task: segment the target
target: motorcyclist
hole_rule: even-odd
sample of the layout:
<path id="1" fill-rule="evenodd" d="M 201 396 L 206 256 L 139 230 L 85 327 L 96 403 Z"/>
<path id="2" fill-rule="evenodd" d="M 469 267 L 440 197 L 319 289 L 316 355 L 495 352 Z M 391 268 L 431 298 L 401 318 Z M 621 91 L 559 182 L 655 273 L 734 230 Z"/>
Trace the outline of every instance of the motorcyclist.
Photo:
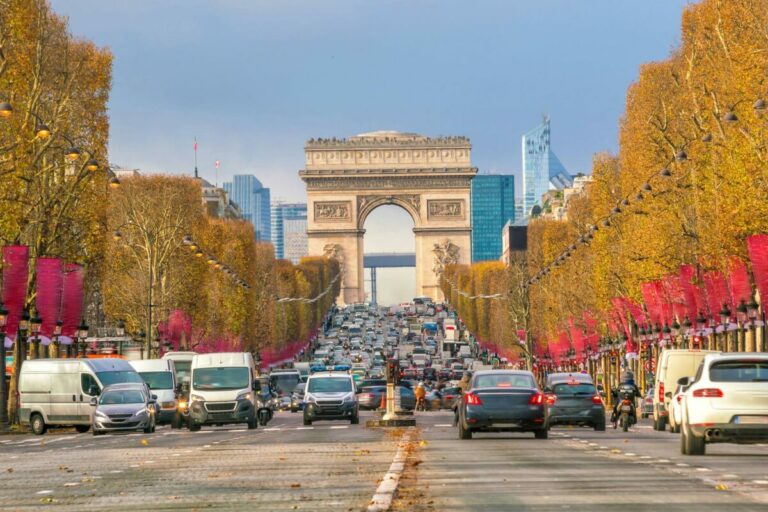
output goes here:
<path id="1" fill-rule="evenodd" d="M 621 375 L 619 387 L 613 391 L 615 402 L 611 420 L 614 424 L 614 428 L 617 428 L 617 423 L 619 415 L 619 408 L 623 399 L 628 399 L 631 405 L 630 418 L 630 423 L 634 425 L 637 421 L 636 412 L 636 398 L 641 396 L 640 392 L 635 382 L 633 372 L 629 369 L 624 369 Z"/>
<path id="2" fill-rule="evenodd" d="M 459 382 L 458 386 L 462 395 L 468 392 L 470 388 L 470 384 L 472 375 L 472 371 L 466 371 Z M 458 425 L 458 406 L 455 404 L 453 408 L 454 412 L 454 418 L 453 425 L 456 426 Z M 456 403 L 458 405 L 458 399 Z"/>

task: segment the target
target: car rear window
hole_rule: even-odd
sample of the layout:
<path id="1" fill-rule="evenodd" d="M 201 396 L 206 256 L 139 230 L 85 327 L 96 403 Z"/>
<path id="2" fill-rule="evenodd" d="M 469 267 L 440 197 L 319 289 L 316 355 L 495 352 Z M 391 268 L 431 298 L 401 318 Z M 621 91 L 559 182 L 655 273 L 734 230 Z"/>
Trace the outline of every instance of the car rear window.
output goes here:
<path id="1" fill-rule="evenodd" d="M 577 383 L 573 384 L 565 383 L 559 383 L 554 385 L 553 390 L 554 394 L 559 397 L 568 396 L 591 396 L 596 394 L 596 389 L 593 384 L 583 383 Z"/>
<path id="2" fill-rule="evenodd" d="M 474 388 L 514 387 L 535 388 L 535 383 L 533 378 L 527 375 L 503 374 L 493 374 L 491 375 L 481 375 L 476 377 L 474 384 Z"/>
<path id="3" fill-rule="evenodd" d="M 732 360 L 713 363 L 710 368 L 710 380 L 714 382 L 759 382 L 768 381 L 768 360 L 748 360 Z"/>

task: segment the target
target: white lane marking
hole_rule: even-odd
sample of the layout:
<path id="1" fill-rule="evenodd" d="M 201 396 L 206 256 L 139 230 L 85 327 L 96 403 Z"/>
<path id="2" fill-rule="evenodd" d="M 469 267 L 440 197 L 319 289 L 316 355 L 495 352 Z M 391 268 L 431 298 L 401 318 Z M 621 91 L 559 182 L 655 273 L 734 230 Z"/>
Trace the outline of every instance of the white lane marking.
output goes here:
<path id="1" fill-rule="evenodd" d="M 270 427 L 272 428 L 266 428 L 262 430 L 264 431 L 279 431 L 282 429 L 278 427 Z"/>
<path id="2" fill-rule="evenodd" d="M 624 455 L 627 456 L 636 456 L 636 454 L 634 453 L 629 452 L 625 452 Z"/>
<path id="3" fill-rule="evenodd" d="M 230 430 L 230 432 L 246 432 L 246 429 L 233 429 L 235 430 Z"/>
<path id="4" fill-rule="evenodd" d="M 123 472 L 123 470 L 111 470 L 110 473 L 114 474 L 118 474 Z"/>
<path id="5" fill-rule="evenodd" d="M 182 455 L 179 453 L 175 453 L 171 455 L 174 457 L 178 457 Z"/>
<path id="6" fill-rule="evenodd" d="M 204 445 L 203 448 L 209 448 L 212 446 L 210 445 Z"/>
<path id="7" fill-rule="evenodd" d="M 436 424 L 435 427 L 440 428 L 452 427 L 452 425 L 450 424 Z"/>
<path id="8" fill-rule="evenodd" d="M 78 486 L 79 484 L 79 482 L 68 482 L 63 484 L 65 488 L 66 487 L 71 487 Z"/>
<path id="9" fill-rule="evenodd" d="M 723 477 L 722 478 L 734 479 L 739 478 L 739 476 L 735 474 L 725 474 L 721 476 Z"/>
<path id="10" fill-rule="evenodd" d="M 0 440 L 0 444 L 10 443 L 12 441 L 10 440 L 2 440 L 1 442 Z"/>
<path id="11" fill-rule="evenodd" d="M 198 434 L 205 434 L 214 433 L 214 431 L 210 430 L 204 430 L 206 431 L 201 430 L 196 432 Z"/>
<path id="12" fill-rule="evenodd" d="M 689 467 L 690 465 L 686 463 L 677 463 L 676 465 L 679 467 Z"/>
<path id="13" fill-rule="evenodd" d="M 753 480 L 752 482 L 756 484 L 760 484 L 763 485 L 768 484 L 768 480 Z"/>
<path id="14" fill-rule="evenodd" d="M 640 459 L 647 460 L 647 459 L 651 459 L 651 456 L 645 455 L 643 456 L 641 456 Z"/>
<path id="15" fill-rule="evenodd" d="M 406 447 L 411 438 L 413 431 L 409 429 L 401 439 L 396 453 L 388 472 L 384 476 L 379 485 L 367 509 L 367 512 L 385 512 L 389 510 L 391 506 L 393 498 L 398 486 L 400 477 L 402 475 L 407 457 Z"/>
<path id="16" fill-rule="evenodd" d="M 51 490 L 42 490 L 35 493 L 38 495 L 42 495 L 51 494 L 55 491 Z"/>
<path id="17" fill-rule="evenodd" d="M 660 463 L 670 463 L 670 460 L 666 459 L 659 459 L 655 462 Z"/>
<path id="18" fill-rule="evenodd" d="M 314 427 L 310 426 L 305 426 L 307 427 L 296 427 L 295 430 L 314 430 Z"/>
<path id="19" fill-rule="evenodd" d="M 342 426 L 336 425 L 338 426 L 331 426 L 330 429 L 346 429 L 350 427 L 346 425 L 340 425 Z"/>
<path id="20" fill-rule="evenodd" d="M 707 472 L 711 471 L 711 469 L 703 467 L 699 467 L 695 469 L 698 471 L 705 472 Z"/>

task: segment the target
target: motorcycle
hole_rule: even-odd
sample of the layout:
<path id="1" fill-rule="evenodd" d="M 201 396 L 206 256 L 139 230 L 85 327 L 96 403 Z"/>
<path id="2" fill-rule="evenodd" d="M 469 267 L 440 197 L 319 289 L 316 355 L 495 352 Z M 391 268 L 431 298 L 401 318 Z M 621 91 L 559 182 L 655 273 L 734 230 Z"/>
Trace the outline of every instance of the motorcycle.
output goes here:
<path id="1" fill-rule="evenodd" d="M 620 401 L 614 413 L 613 423 L 614 429 L 620 426 L 624 432 L 627 432 L 631 426 L 637 422 L 636 415 L 635 406 L 633 402 L 633 395 L 626 393 L 620 393 Z"/>

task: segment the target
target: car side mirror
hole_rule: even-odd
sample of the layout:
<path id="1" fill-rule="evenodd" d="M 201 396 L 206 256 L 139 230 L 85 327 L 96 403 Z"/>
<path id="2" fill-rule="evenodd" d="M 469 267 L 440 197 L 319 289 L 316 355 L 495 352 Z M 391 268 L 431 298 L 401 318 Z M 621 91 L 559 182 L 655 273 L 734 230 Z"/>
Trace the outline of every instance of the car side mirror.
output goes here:
<path id="1" fill-rule="evenodd" d="M 252 385 L 253 391 L 259 392 L 260 390 L 261 392 L 261 385 L 259 380 L 254 380 L 253 383 L 253 387 Z"/>
<path id="2" fill-rule="evenodd" d="M 670 398 L 672 398 L 672 392 L 666 392 L 665 395 L 665 397 Z"/>
<path id="3" fill-rule="evenodd" d="M 92 406 L 96 406 L 98 403 L 98 399 L 96 397 L 92 397 L 90 400 L 90 405 Z"/>
<path id="4" fill-rule="evenodd" d="M 545 386 L 543 391 L 546 393 L 552 393 L 552 391 L 551 387 L 547 386 Z"/>
<path id="5" fill-rule="evenodd" d="M 92 396 L 97 396 L 100 394 L 100 390 L 98 386 L 96 385 L 92 385 L 89 389 L 88 394 Z"/>
<path id="6" fill-rule="evenodd" d="M 686 386 L 690 385 L 691 381 L 690 377 L 686 377 L 688 376 L 678 379 L 677 384 L 682 386 Z"/>
<path id="7" fill-rule="evenodd" d="M 152 394 L 151 397 L 152 401 L 156 401 L 158 398 L 158 396 L 154 394 Z"/>

